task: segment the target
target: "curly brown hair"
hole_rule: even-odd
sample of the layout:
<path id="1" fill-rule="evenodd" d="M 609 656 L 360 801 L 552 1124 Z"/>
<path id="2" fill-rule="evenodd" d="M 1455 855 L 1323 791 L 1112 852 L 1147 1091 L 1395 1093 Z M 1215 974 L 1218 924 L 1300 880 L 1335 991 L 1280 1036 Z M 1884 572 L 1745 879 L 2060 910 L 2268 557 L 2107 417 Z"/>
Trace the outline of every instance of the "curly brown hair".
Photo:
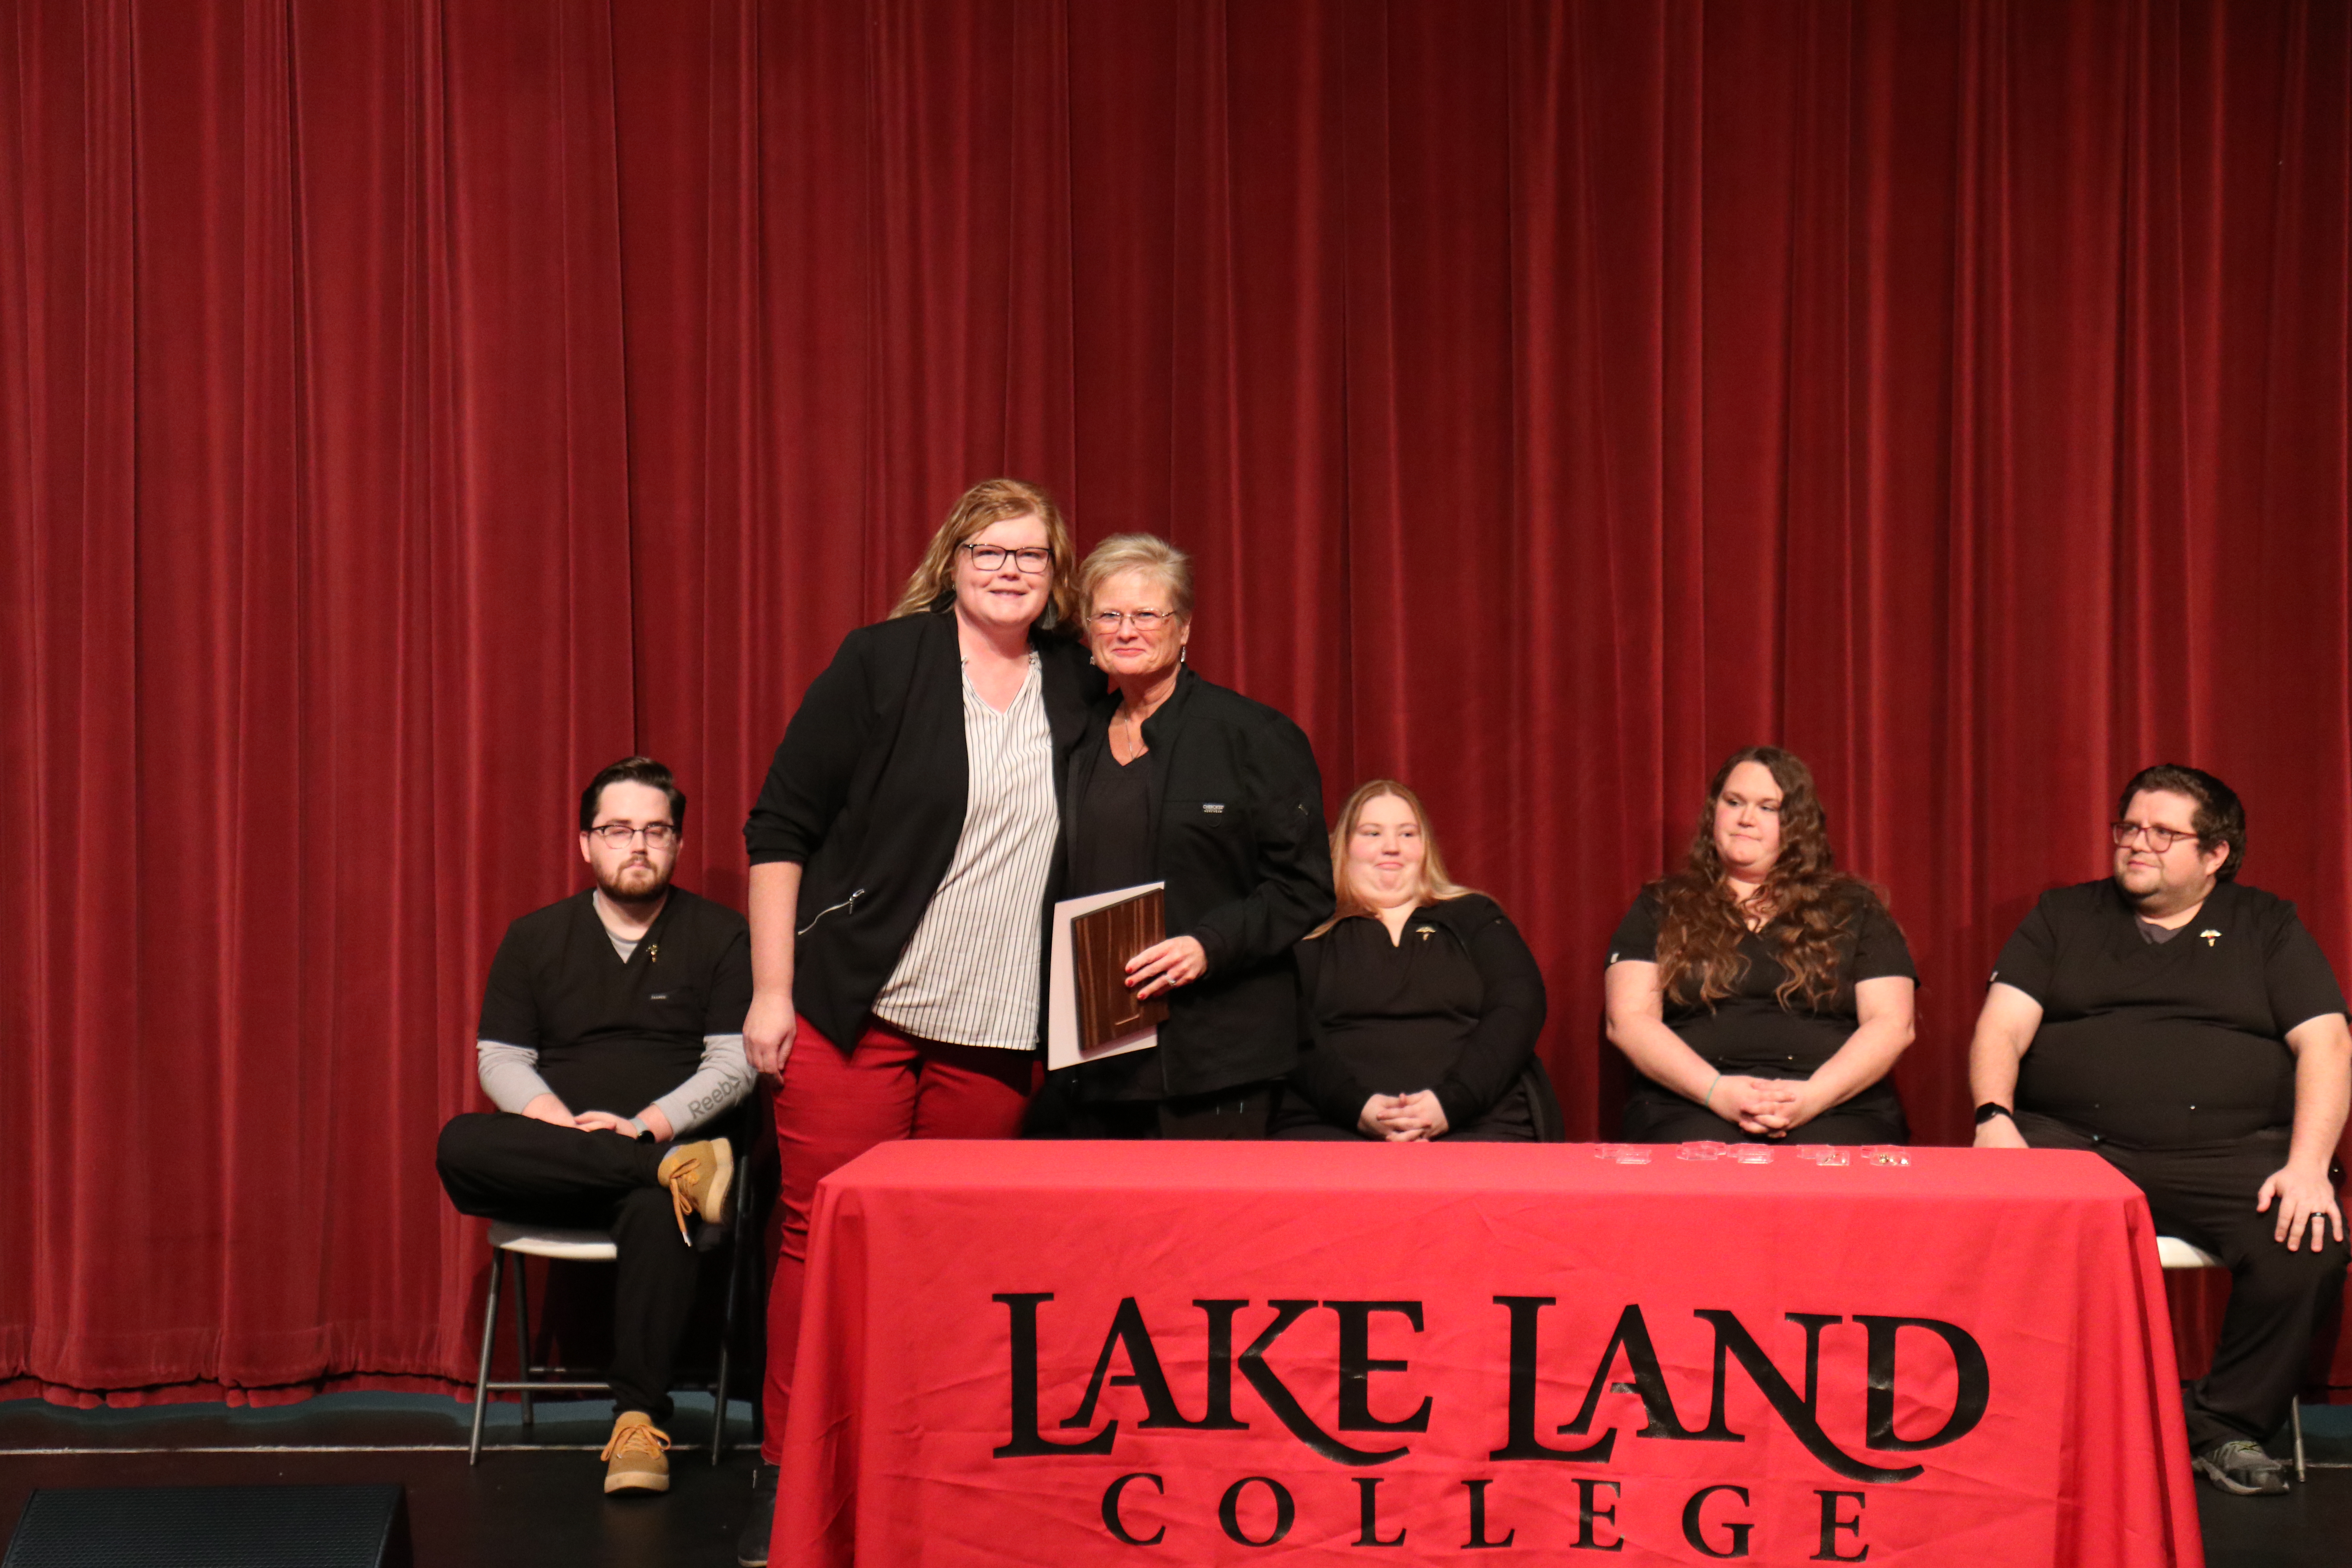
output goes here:
<path id="1" fill-rule="evenodd" d="M 1837 871 L 1812 774 L 1801 759 L 1781 748 L 1764 745 L 1741 748 L 1725 762 L 1711 780 L 1685 868 L 1651 885 L 1661 904 L 1657 953 L 1663 994 L 1695 997 L 1711 1009 L 1746 977 L 1747 961 L 1738 949 L 1749 930 L 1732 895 L 1714 833 L 1714 813 L 1732 772 L 1745 762 L 1765 766 L 1781 791 L 1780 851 L 1750 908 L 1761 908 L 1769 918 L 1765 935 L 1777 942 L 1784 978 L 1774 993 L 1784 1008 L 1798 1001 L 1818 1009 L 1839 992 L 1838 943 L 1859 902 L 1875 896 L 1867 884 Z"/>

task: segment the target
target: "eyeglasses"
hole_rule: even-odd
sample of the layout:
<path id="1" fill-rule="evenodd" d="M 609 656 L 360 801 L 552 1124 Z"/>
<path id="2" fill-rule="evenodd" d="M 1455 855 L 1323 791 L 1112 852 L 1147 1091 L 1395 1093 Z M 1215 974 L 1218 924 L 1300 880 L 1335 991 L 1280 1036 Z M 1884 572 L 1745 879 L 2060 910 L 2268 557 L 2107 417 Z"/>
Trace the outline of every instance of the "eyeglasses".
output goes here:
<path id="1" fill-rule="evenodd" d="M 2117 821 L 2111 824 L 2111 838 L 2116 847 L 2130 847 L 2137 838 L 2144 835 L 2148 847 L 2157 854 L 2167 853 L 2176 841 L 2197 838 L 2198 835 L 2191 831 L 2135 824 L 2127 821 Z"/>
<path id="2" fill-rule="evenodd" d="M 618 823 L 593 826 L 588 831 L 607 844 L 618 847 L 628 846 L 641 834 L 649 848 L 666 847 L 676 842 L 679 832 L 674 825 L 667 823 L 655 823 L 641 827 Z"/>
<path id="3" fill-rule="evenodd" d="M 1131 612 L 1108 610 L 1095 613 L 1089 619 L 1092 626 L 1098 631 L 1107 635 L 1116 633 L 1124 621 L 1139 633 L 1149 635 L 1164 624 L 1172 622 L 1178 618 L 1173 613 L 1147 610 Z"/>
<path id="4" fill-rule="evenodd" d="M 974 566 L 982 572 L 993 572 L 1002 569 L 1008 555 L 1013 558 L 1020 571 L 1032 574 L 1046 571 L 1052 563 L 1052 552 L 1048 547 L 1026 547 L 1013 549 L 992 545 L 965 542 L 958 547 L 968 552 Z"/>

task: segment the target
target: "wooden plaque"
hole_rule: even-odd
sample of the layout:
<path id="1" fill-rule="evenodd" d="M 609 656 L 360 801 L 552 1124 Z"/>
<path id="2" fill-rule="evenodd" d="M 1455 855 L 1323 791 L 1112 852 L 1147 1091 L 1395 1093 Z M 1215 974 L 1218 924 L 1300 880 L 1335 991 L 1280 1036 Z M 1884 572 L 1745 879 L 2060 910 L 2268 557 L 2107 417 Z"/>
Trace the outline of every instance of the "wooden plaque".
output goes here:
<path id="1" fill-rule="evenodd" d="M 1155 889 L 1073 919 L 1071 931 L 1080 1048 L 1085 1051 L 1165 1021 L 1169 1009 L 1162 996 L 1139 1002 L 1126 984 L 1125 965 L 1134 955 L 1165 939 L 1164 890 Z"/>

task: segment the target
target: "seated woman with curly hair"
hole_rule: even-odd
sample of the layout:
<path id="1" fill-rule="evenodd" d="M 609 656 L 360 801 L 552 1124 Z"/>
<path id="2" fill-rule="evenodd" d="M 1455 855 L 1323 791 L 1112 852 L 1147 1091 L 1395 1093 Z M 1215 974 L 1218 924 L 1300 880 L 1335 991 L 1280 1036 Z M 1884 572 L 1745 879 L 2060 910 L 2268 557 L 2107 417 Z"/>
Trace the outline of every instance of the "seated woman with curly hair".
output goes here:
<path id="1" fill-rule="evenodd" d="M 1714 776 L 1685 868 L 1645 888 L 1612 939 L 1605 984 L 1608 1036 L 1643 1076 L 1628 1099 L 1623 1137 L 1647 1142 L 1744 1139 L 1824 1144 L 1906 1142 L 1908 1130 L 1888 1070 L 1912 1039 L 1916 973 L 1901 931 L 1868 885 L 1837 871 L 1811 773 L 1796 756 L 1775 746 L 1738 751 Z"/>

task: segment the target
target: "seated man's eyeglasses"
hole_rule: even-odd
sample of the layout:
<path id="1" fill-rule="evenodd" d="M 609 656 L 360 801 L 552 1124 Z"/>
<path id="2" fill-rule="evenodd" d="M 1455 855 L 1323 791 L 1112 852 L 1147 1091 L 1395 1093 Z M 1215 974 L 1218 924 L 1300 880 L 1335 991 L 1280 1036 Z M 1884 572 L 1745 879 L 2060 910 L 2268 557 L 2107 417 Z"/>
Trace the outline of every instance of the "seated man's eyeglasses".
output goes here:
<path id="1" fill-rule="evenodd" d="M 642 834 L 648 847 L 665 847 L 673 843 L 677 836 L 677 829 L 669 823 L 648 824 L 641 827 L 621 823 L 613 823 L 593 827 L 588 831 L 607 843 L 618 847 L 628 845 Z"/>
<path id="2" fill-rule="evenodd" d="M 2111 824 L 2112 841 L 2117 847 L 2129 847 L 2137 837 L 2144 834 L 2149 849 L 2158 854 L 2166 853 L 2176 841 L 2197 838 L 2193 831 L 2140 825 L 2126 821 L 2117 821 Z"/>
<path id="3" fill-rule="evenodd" d="M 965 542 L 958 547 L 969 553 L 975 567 L 983 572 L 992 572 L 1001 569 L 1009 554 L 1023 573 L 1034 574 L 1047 570 L 1052 562 L 1051 550 L 1045 547 L 1027 547 L 1009 550 L 1000 546 Z"/>

